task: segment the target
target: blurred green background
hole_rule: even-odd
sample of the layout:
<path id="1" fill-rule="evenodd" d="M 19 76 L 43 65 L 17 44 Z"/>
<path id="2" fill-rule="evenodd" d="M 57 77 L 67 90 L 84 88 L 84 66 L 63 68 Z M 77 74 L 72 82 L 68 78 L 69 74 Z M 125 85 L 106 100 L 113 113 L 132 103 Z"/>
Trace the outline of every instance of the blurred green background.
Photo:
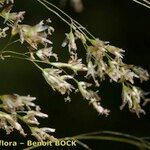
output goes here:
<path id="1" fill-rule="evenodd" d="M 82 99 L 81 94 L 72 94 L 72 101 L 69 103 L 65 103 L 63 97 L 58 93 L 53 91 L 46 82 L 42 76 L 40 71 L 31 63 L 27 61 L 11 59 L 0 61 L 0 94 L 15 93 L 22 95 L 26 95 L 37 96 L 37 102 L 45 113 L 49 114 L 49 119 L 40 120 L 44 122 L 40 125 L 56 128 L 55 137 L 62 137 L 71 136 L 83 133 L 104 130 L 123 132 L 137 136 L 150 136 L 150 106 L 146 105 L 145 109 L 148 115 L 142 115 L 138 119 L 136 115 L 129 112 L 127 107 L 122 111 L 118 108 L 121 104 L 121 86 L 114 83 L 110 84 L 107 82 L 103 83 L 100 89 L 100 94 L 103 100 L 102 105 L 110 109 L 111 113 L 107 118 L 103 116 L 98 116 L 97 112 L 89 106 L 87 101 Z M 84 9 L 81 13 L 77 13 L 67 4 L 63 10 L 68 14 L 78 21 L 90 31 L 94 35 L 102 40 L 109 41 L 113 45 L 117 46 L 126 50 L 124 61 L 130 64 L 140 65 L 146 69 L 150 70 L 150 10 L 139 5 L 129 0 L 83 0 Z M 52 37 L 53 45 L 53 50 L 57 53 L 61 60 L 66 59 L 65 49 L 60 46 L 65 37 L 64 33 L 69 31 L 69 27 L 68 27 L 54 15 L 48 11 L 35 0 L 15 0 L 16 4 L 14 10 L 19 11 L 25 9 L 26 13 L 24 22 L 32 25 L 37 23 L 41 20 L 49 18 L 52 20 L 52 26 L 56 29 Z M 119 144 L 114 142 L 96 141 L 88 142 L 89 146 L 93 147 L 93 150 L 105 150 L 109 149 L 128 150 L 138 149 L 126 144 Z M 16 134 L 12 134 L 8 136 L 5 136 L 5 132 L 1 130 L 1 138 L 11 139 L 13 138 L 19 141 L 24 141 L 24 139 Z M 9 49 L 20 52 L 26 50 L 17 44 L 10 47 Z M 141 85 L 140 86 L 145 90 L 150 92 L 150 81 Z M 84 57 L 84 51 L 81 46 L 79 49 L 79 54 Z M 58 6 L 59 6 L 59 0 L 48 0 Z M 1 49 L 8 39 L 4 40 L 1 40 Z M 51 148 L 42 148 L 46 150 Z"/>

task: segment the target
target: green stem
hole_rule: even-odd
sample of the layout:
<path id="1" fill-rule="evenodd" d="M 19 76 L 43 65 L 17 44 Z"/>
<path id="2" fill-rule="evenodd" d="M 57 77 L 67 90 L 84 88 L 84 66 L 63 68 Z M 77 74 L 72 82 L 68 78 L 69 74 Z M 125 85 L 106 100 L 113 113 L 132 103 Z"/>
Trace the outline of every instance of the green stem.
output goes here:
<path id="1" fill-rule="evenodd" d="M 6 56 L 3 56 L 5 58 L 5 57 L 9 57 L 9 58 L 17 58 L 17 59 L 21 59 L 21 60 L 28 60 L 28 61 L 31 61 L 36 67 L 39 68 L 40 70 L 43 71 L 43 68 L 40 67 L 37 63 L 35 63 L 35 60 L 29 58 L 23 58 L 24 57 L 12 56 L 12 55 L 9 55 L 9 56 L 6 55 Z M 10 52 L 18 55 L 25 56 L 27 55 L 21 54 L 21 53 L 13 52 L 13 51 L 9 51 Z M 8 52 L 8 51 L 7 51 Z"/>
<path id="2" fill-rule="evenodd" d="M 93 36 L 95 35 L 93 35 L 84 27 L 78 22 L 72 18 L 63 11 L 53 4 L 49 2 L 46 0 L 36 0 L 40 3 L 46 8 L 57 16 L 68 25 L 75 30 L 76 27 L 83 35 L 84 33 L 84 37 L 85 35 L 87 39 L 88 39 L 87 35 L 82 31 L 82 29 L 94 39 L 97 39 Z M 72 24 L 70 23 L 55 11 L 47 6 L 46 4 L 48 4 L 49 5 L 56 9 L 56 10 L 60 12 L 64 15 L 69 19 L 71 20 Z M 74 26 L 72 26 L 73 23 Z M 44 2 L 46 3 L 45 5 Z"/>
<path id="3" fill-rule="evenodd" d="M 45 3 L 40 0 L 36 0 L 40 3 L 46 8 L 53 13 L 63 21 L 68 25 L 71 26 L 71 25 L 68 21 L 63 18 L 62 17 L 62 16 L 57 13 L 57 12 L 50 8 L 45 4 L 43 4 Z"/>
<path id="4" fill-rule="evenodd" d="M 29 124 L 25 121 L 21 115 L 17 114 L 17 118 L 21 120 L 19 121 L 22 121 L 25 125 L 26 123 L 26 125 L 30 130 L 31 132 L 31 128 Z"/>
<path id="5" fill-rule="evenodd" d="M 142 137 L 142 139 L 150 140 L 150 137 Z"/>
<path id="6" fill-rule="evenodd" d="M 32 60 L 31 61 L 32 63 L 43 72 L 44 69 L 42 68 L 36 63 Z"/>
<path id="7" fill-rule="evenodd" d="M 15 56 L 10 55 L 8 56 L 2 56 L 5 58 L 6 57 L 19 59 L 23 60 L 27 60 L 31 62 L 39 69 L 43 72 L 43 68 L 40 67 L 36 62 L 48 64 L 54 66 L 58 68 L 61 68 L 57 66 L 57 61 L 56 63 L 54 62 L 50 63 L 52 62 L 47 62 L 38 60 L 30 59 L 31 58 L 26 58 Z M 61 64 L 62 66 L 60 67 L 68 67 L 70 66 L 65 63 L 60 63 L 59 62 L 59 66 Z M 24 57 L 24 54 L 18 53 L 12 51 L 8 51 L 10 52 L 18 55 L 23 55 Z M 78 85 L 78 81 L 74 78 L 71 79 L 74 80 Z M 62 68 L 61 69 L 65 74 L 67 74 Z"/>
<path id="8" fill-rule="evenodd" d="M 51 62 L 38 60 L 34 59 L 30 59 L 27 55 L 20 53 L 12 51 L 6 51 L 2 52 L 2 54 L 6 53 L 10 54 L 8 53 L 13 54 L 26 57 L 26 58 L 15 56 L 9 55 L 9 57 L 13 57 L 14 58 L 26 60 L 30 61 L 35 62 L 46 64 L 57 67 L 58 68 L 68 68 L 74 71 L 70 64 L 66 63 L 56 62 Z M 5 57 L 7 56 L 2 56 Z"/>
<path id="9" fill-rule="evenodd" d="M 12 38 L 12 37 L 11 35 L 8 41 L 4 47 L 0 50 L 0 52 L 3 52 L 9 45 Z"/>
<path id="10" fill-rule="evenodd" d="M 150 2 L 143 0 L 143 2 L 141 2 L 138 0 L 132 0 L 137 3 L 138 3 L 138 4 L 150 9 Z M 144 2 L 145 2 L 145 3 L 144 4 Z"/>
<path id="11" fill-rule="evenodd" d="M 139 148 L 143 148 L 150 149 L 150 147 L 149 142 L 145 141 L 140 138 L 126 134 L 121 133 L 117 132 L 105 131 L 101 131 L 99 132 L 95 132 L 79 135 L 71 137 L 67 137 L 58 139 L 59 140 L 78 140 L 76 141 L 81 140 L 102 140 L 118 142 L 130 144 Z M 85 148 L 88 149 L 90 149 L 87 145 L 82 142 L 82 144 L 81 144 L 77 142 L 79 144 Z M 30 150 L 38 147 L 40 146 L 34 146 L 30 147 L 23 150 Z M 107 134 L 109 135 L 94 135 L 97 134 L 101 134 L 99 133 Z"/>
<path id="12" fill-rule="evenodd" d="M 92 150 L 88 145 L 84 143 L 79 140 L 76 140 L 76 142 L 84 148 L 88 150 Z"/>
<path id="13" fill-rule="evenodd" d="M 96 132 L 87 133 L 83 134 L 77 136 L 79 137 L 86 136 L 91 136 L 101 134 L 107 134 L 115 136 L 120 136 L 132 139 L 137 140 L 143 142 L 143 140 L 142 139 L 135 136 L 134 136 L 127 134 L 118 132 L 108 131 L 98 131 Z"/>
<path id="14" fill-rule="evenodd" d="M 22 53 L 17 52 L 13 51 L 3 51 L 2 54 L 9 53 L 18 55 L 28 57 L 28 56 Z"/>
<path id="15" fill-rule="evenodd" d="M 101 140 L 112 141 L 125 143 L 133 145 L 140 148 L 144 147 L 145 148 L 150 149 L 150 146 L 149 146 L 144 143 L 130 139 L 129 139 L 122 137 L 116 137 L 110 136 L 100 135 L 98 136 L 89 136 L 77 137 L 77 139 L 82 140 Z M 76 138 L 75 136 L 74 138 Z"/>

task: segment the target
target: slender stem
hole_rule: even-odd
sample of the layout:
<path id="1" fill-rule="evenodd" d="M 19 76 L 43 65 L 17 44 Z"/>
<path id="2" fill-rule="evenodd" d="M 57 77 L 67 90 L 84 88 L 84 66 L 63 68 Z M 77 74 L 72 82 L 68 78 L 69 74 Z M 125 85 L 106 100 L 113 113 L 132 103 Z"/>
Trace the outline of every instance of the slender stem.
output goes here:
<path id="1" fill-rule="evenodd" d="M 147 2 L 143 0 L 145 3 L 141 2 L 138 0 L 132 0 L 135 2 L 145 7 L 150 9 L 150 1 L 148 4 Z"/>
<path id="2" fill-rule="evenodd" d="M 105 56 L 106 56 L 108 60 L 113 60 L 113 58 L 106 52 L 105 51 Z"/>
<path id="3" fill-rule="evenodd" d="M 146 139 L 150 140 L 150 137 L 142 137 L 142 139 Z"/>
<path id="4" fill-rule="evenodd" d="M 40 0 L 50 5 L 55 8 L 60 12 L 71 20 L 73 21 L 73 20 L 70 16 L 60 9 L 55 5 L 50 2 L 49 2 L 46 0 Z"/>
<path id="5" fill-rule="evenodd" d="M 28 56 L 22 53 L 17 52 L 13 51 L 3 51 L 2 54 L 6 53 L 10 53 L 22 56 L 28 57 Z"/>
<path id="6" fill-rule="evenodd" d="M 18 40 L 15 40 L 8 44 L 8 46 L 9 46 L 20 41 L 20 39 L 16 39 Z"/>
<path id="7" fill-rule="evenodd" d="M 3 56 L 5 59 L 5 57 L 14 58 L 18 59 L 31 61 L 34 65 L 42 71 L 43 71 L 43 68 L 40 67 L 35 61 L 35 60 L 29 58 L 25 58 L 16 56 L 8 55 L 10 56 L 6 55 L 8 56 Z M 9 52 L 19 55 L 23 55 L 24 57 L 24 54 L 18 53 L 17 52 L 9 51 Z M 5 52 L 6 52 L 6 51 L 5 50 Z M 8 51 L 7 50 L 7 52 L 8 52 Z"/>
<path id="8" fill-rule="evenodd" d="M 150 5 L 150 1 L 148 0 L 143 0 L 144 2 Z"/>
<path id="9" fill-rule="evenodd" d="M 144 147 L 148 149 L 150 149 L 150 146 L 149 146 L 144 143 L 142 143 L 138 141 L 136 141 L 132 139 L 128 139 L 124 137 L 116 137 L 110 136 L 101 135 L 97 136 L 89 136 L 77 137 L 77 139 L 82 140 L 105 140 L 119 142 L 126 143 L 139 147 L 139 148 Z"/>
<path id="10" fill-rule="evenodd" d="M 57 13 L 57 12 L 50 8 L 40 0 L 36 0 L 43 5 L 43 6 L 53 13 L 63 21 L 68 25 L 71 26 L 71 25 L 68 21 L 63 18 L 62 17 L 62 16 Z"/>
<path id="11" fill-rule="evenodd" d="M 31 126 L 25 121 L 21 115 L 17 114 L 17 118 L 21 120 L 19 121 L 22 121 L 25 125 L 26 123 L 26 125 L 31 131 Z"/>
<path id="12" fill-rule="evenodd" d="M 95 132 L 88 133 L 82 134 L 77 136 L 79 137 L 82 136 L 80 137 L 85 136 L 91 136 L 101 134 L 106 134 L 118 136 L 122 136 L 128 138 L 129 138 L 143 142 L 144 141 L 140 138 L 127 134 L 118 132 L 108 131 L 99 131 Z"/>
<path id="13" fill-rule="evenodd" d="M 74 25 L 79 29 L 79 28 L 82 29 L 81 28 L 85 31 L 94 39 L 95 39 L 94 35 L 93 35 L 84 27 L 78 22 L 71 17 L 63 11 L 56 6 L 50 2 L 49 2 L 46 0 L 41 0 L 44 2 L 50 5 L 56 9 L 60 12 L 71 20 L 71 22 L 74 22 Z M 81 31 L 83 30 L 80 30 Z M 84 32 L 82 32 L 82 33 L 83 33 Z"/>
<path id="14" fill-rule="evenodd" d="M 88 145 L 84 143 L 79 140 L 76 140 L 76 142 L 84 148 L 88 150 L 92 150 Z"/>
<path id="15" fill-rule="evenodd" d="M 121 133 L 117 132 L 105 131 L 101 131 L 99 132 L 95 132 L 79 135 L 71 137 L 67 137 L 58 139 L 59 140 L 78 140 L 76 141 L 83 140 L 101 140 L 112 141 L 125 143 L 130 144 L 139 148 L 145 148 L 150 149 L 150 147 L 149 142 L 145 141 L 144 141 L 140 138 L 126 134 Z M 79 144 L 85 148 L 88 149 L 90 148 L 85 144 L 84 146 L 84 143 L 80 144 L 80 142 L 76 142 Z M 23 150 L 30 150 L 38 147 L 40 146 L 34 146 L 30 147 Z M 104 133 L 107 135 L 94 135 L 97 134 L 101 134 L 99 133 Z"/>
<path id="16" fill-rule="evenodd" d="M 27 60 L 31 61 L 31 59 L 27 58 L 25 58 L 17 56 L 10 55 L 6 55 L 2 57 L 7 58 L 14 58 L 23 60 Z"/>
<path id="17" fill-rule="evenodd" d="M 32 60 L 31 61 L 32 63 L 43 72 L 43 68 L 42 68 L 36 63 Z"/>
<path id="18" fill-rule="evenodd" d="M 29 58 L 27 55 L 20 53 L 12 51 L 5 51 L 3 52 L 2 53 L 2 54 L 7 53 L 18 55 L 26 57 L 27 58 L 18 57 L 10 55 L 9 57 L 17 58 L 20 59 L 32 61 L 41 63 L 46 64 L 57 67 L 58 68 L 65 68 L 65 67 L 70 69 L 73 70 L 73 67 L 72 69 L 71 64 L 58 62 L 51 62 L 38 60 Z M 88 71 L 86 69 L 83 71 Z M 2 56 L 5 57 L 7 56 Z"/>
<path id="19" fill-rule="evenodd" d="M 12 37 L 11 35 L 7 43 L 0 51 L 1 52 L 3 52 L 9 45 L 12 38 Z"/>
<path id="20" fill-rule="evenodd" d="M 61 69 L 66 75 L 68 73 L 66 71 L 61 68 L 63 67 L 67 67 L 71 69 L 71 67 L 68 67 L 70 66 L 64 63 L 63 62 L 61 67 L 58 67 L 56 64 L 58 63 L 56 62 L 57 63 L 53 62 L 48 62 L 37 60 L 36 60 L 29 58 L 17 57 L 19 56 L 6 55 L 8 56 L 2 56 L 5 58 L 6 57 L 10 58 L 14 58 L 18 59 L 31 61 L 36 67 L 42 71 L 43 71 L 43 67 L 42 69 L 36 62 L 48 64 L 56 67 L 57 68 Z M 23 55 L 24 57 L 24 54 L 18 53 L 11 51 L 8 52 L 13 53 L 19 55 Z M 79 83 L 78 80 L 77 80 L 74 78 L 71 79 L 73 80 L 78 84 Z M 9 51 L 4 51 L 7 52 Z"/>
<path id="21" fill-rule="evenodd" d="M 83 30 L 88 34 L 94 39 L 95 39 L 94 35 L 91 34 L 88 30 L 75 20 L 73 19 L 68 15 L 56 6 L 46 0 L 36 0 L 40 3 L 46 8 L 53 13 L 68 25 L 76 31 L 76 27 L 88 40 L 89 38 L 87 36 L 81 29 L 85 29 Z M 54 10 L 47 6 L 45 3 L 49 4 L 51 6 L 56 9 L 64 15 L 69 19 L 70 19 L 71 23 L 70 23 L 65 19 L 58 13 Z"/>

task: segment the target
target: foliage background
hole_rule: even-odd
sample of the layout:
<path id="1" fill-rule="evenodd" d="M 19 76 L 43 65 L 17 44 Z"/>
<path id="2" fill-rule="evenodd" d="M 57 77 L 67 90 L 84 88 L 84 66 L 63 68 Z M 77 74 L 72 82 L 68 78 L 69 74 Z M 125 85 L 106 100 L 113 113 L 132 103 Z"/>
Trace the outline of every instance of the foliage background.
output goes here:
<path id="1" fill-rule="evenodd" d="M 49 114 L 49 119 L 43 121 L 43 125 L 56 128 L 56 137 L 62 137 L 71 136 L 83 133 L 102 130 L 108 130 L 122 132 L 138 136 L 150 136 L 150 110 L 150 106 L 145 106 L 147 115 L 143 116 L 143 114 L 139 120 L 136 115 L 129 112 L 127 108 L 122 111 L 118 110 L 121 103 L 121 87 L 117 84 L 113 83 L 111 84 L 107 82 L 103 83 L 100 90 L 103 101 L 103 105 L 111 109 L 111 113 L 107 118 L 103 116 L 98 116 L 97 112 L 93 109 L 91 109 L 87 102 L 78 94 L 72 94 L 72 101 L 69 103 L 65 103 L 62 96 L 58 93 L 53 91 L 48 85 L 37 68 L 34 67 L 32 63 L 25 61 L 8 59 L 10 60 L 0 61 L 0 94 L 17 93 L 21 95 L 25 95 L 30 94 L 37 97 L 37 102 L 41 107 L 44 112 Z M 64 11 L 78 21 L 96 36 L 103 40 L 108 41 L 112 44 L 126 50 L 125 55 L 125 62 L 132 64 L 139 65 L 150 71 L 150 33 L 149 29 L 150 25 L 150 10 L 139 5 L 129 0 L 84 0 L 84 10 L 80 13 L 75 13 L 72 8 L 69 7 L 69 3 L 64 9 Z M 67 59 L 67 54 L 61 46 L 61 44 L 64 38 L 64 33 L 69 32 L 69 28 L 62 22 L 52 14 L 46 10 L 35 0 L 16 0 L 16 5 L 15 7 L 16 11 L 22 10 L 26 10 L 25 22 L 31 24 L 35 24 L 42 20 L 50 17 L 55 31 L 52 37 L 53 45 L 54 46 L 53 50 L 59 54 L 58 56 L 62 59 Z M 112 142 L 96 141 L 87 142 L 94 150 L 103 149 L 111 149 L 112 145 L 114 150 L 119 146 L 121 150 L 133 150 L 134 147 L 124 144 L 120 144 Z M 8 140 L 13 138 L 18 141 L 24 141 L 22 137 L 18 138 L 18 134 L 12 134 L 8 137 L 5 136 L 5 132 L 1 130 L 1 137 Z M 10 46 L 10 50 L 25 51 L 25 48 L 18 45 Z M 143 89 L 150 92 L 150 82 L 142 84 Z M 1 40 L 0 49 L 4 46 L 9 39 Z M 79 49 L 79 54 L 84 58 L 84 51 L 81 46 Z M 59 6 L 59 0 L 48 0 Z"/>

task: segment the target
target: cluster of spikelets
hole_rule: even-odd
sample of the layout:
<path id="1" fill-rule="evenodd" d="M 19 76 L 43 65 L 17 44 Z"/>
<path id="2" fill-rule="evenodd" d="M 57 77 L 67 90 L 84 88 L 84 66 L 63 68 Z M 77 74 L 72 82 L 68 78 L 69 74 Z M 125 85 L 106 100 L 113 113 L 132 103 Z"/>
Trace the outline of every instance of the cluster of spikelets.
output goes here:
<path id="1" fill-rule="evenodd" d="M 0 16 L 4 18 L 4 23 L 6 27 L 0 30 L 1 38 L 7 36 L 6 32 L 10 29 L 12 37 L 18 35 L 20 43 L 27 45 L 28 52 L 19 54 L 17 53 L 8 51 L 10 58 L 13 54 L 14 58 L 16 55 L 32 62 L 35 66 L 41 70 L 44 78 L 54 91 L 57 91 L 66 97 L 66 100 L 70 100 L 70 92 L 79 92 L 85 100 L 87 100 L 99 114 L 108 115 L 110 111 L 102 107 L 98 91 L 93 91 L 92 88 L 95 87 L 100 88 L 101 82 L 107 79 L 111 82 L 115 82 L 122 85 L 122 102 L 121 109 L 127 104 L 130 111 L 134 112 L 138 115 L 145 112 L 142 108 L 142 104 L 146 104 L 150 99 L 146 98 L 147 93 L 140 88 L 134 85 L 135 78 L 140 80 L 141 82 L 149 80 L 149 75 L 147 71 L 140 67 L 123 63 L 123 50 L 109 44 L 109 42 L 105 42 L 93 37 L 89 32 L 73 19 L 71 19 L 70 28 L 70 32 L 65 34 L 66 37 L 62 44 L 62 49 L 67 46 L 70 57 L 67 62 L 60 62 L 57 54 L 53 53 L 52 46 L 52 42 L 50 39 L 52 32 L 54 32 L 54 28 L 50 24 L 51 22 L 49 18 L 45 21 L 40 21 L 37 25 L 32 25 L 23 24 L 22 21 L 25 13 L 24 11 L 18 12 L 12 12 L 13 0 L 1 0 L 0 2 L 2 9 L 0 13 Z M 21 134 L 25 135 L 24 131 L 21 126 L 17 121 L 18 116 L 23 121 L 29 125 L 38 125 L 39 123 L 35 117 L 47 117 L 47 115 L 40 112 L 39 108 L 32 101 L 36 98 L 28 97 L 30 96 L 24 97 L 16 95 L 1 95 L 1 102 L 0 121 L 1 128 L 5 129 L 9 133 L 14 128 L 20 131 Z M 47 138 L 54 140 L 56 139 L 45 132 L 52 132 L 55 130 L 47 128 L 30 127 L 32 134 L 39 140 Z M 82 58 L 78 58 L 78 47 L 76 43 L 79 39 L 86 51 L 86 62 L 82 64 Z M 84 81 L 80 81 L 77 79 L 81 72 L 84 72 Z M 1 58 L 5 59 L 9 55 L 6 55 L 7 51 L 1 51 Z M 71 75 L 65 71 L 65 68 L 72 70 Z M 43 0 L 37 0 L 45 6 L 47 3 Z M 42 68 L 39 64 L 46 64 L 48 68 Z M 93 79 L 93 83 L 88 83 L 89 79 Z M 32 111 L 31 107 L 36 108 Z M 75 81 L 71 82 L 68 81 Z"/>
<path id="2" fill-rule="evenodd" d="M 20 123 L 20 122 L 24 123 L 28 126 L 30 130 L 32 135 L 39 141 L 48 140 L 53 141 L 57 140 L 52 136 L 50 134 L 56 131 L 52 128 L 44 127 L 42 128 L 37 126 L 40 124 L 36 117 L 47 118 L 48 116 L 47 114 L 43 113 L 40 111 L 40 107 L 36 105 L 33 101 L 37 98 L 33 97 L 27 96 L 20 96 L 16 94 L 12 94 L 14 95 L 1 95 L 0 98 L 0 128 L 6 130 L 6 133 L 9 134 L 15 129 L 19 131 L 21 135 L 26 136 L 27 134 L 24 130 Z M 0 16 L 4 18 L 4 24 L 7 26 L 1 29 L 0 30 L 0 37 L 3 38 L 7 36 L 7 35 L 6 31 L 11 30 L 11 36 L 13 36 L 17 34 L 19 34 L 21 43 L 27 42 L 32 48 L 30 56 L 31 55 L 32 57 L 32 51 L 38 49 L 37 45 L 40 43 L 45 46 L 42 50 L 38 50 L 37 52 L 37 56 L 38 56 L 42 59 L 45 59 L 44 54 L 49 57 L 50 55 L 51 57 L 51 47 L 46 47 L 47 43 L 51 45 L 51 41 L 47 39 L 48 34 L 51 34 L 50 31 L 54 29 L 49 26 L 43 24 L 45 23 L 42 21 L 38 24 L 34 26 L 26 25 L 21 23 L 24 18 L 25 11 L 19 12 L 11 12 L 13 1 L 11 0 L 0 0 L 1 8 Z M 41 56 L 41 51 L 42 53 L 43 58 Z M 47 31 L 49 33 L 46 33 L 46 29 Z M 49 20 L 47 20 L 48 24 Z M 1 58 L 3 57 L 2 55 Z"/>
<path id="3" fill-rule="evenodd" d="M 20 123 L 20 122 L 24 122 L 29 128 L 31 132 L 31 133 L 38 141 L 49 140 L 53 141 L 56 140 L 54 137 L 47 133 L 51 133 L 55 132 L 55 129 L 45 127 L 41 128 L 37 126 L 40 124 L 36 117 L 47 118 L 48 116 L 47 114 L 43 113 L 40 111 L 40 107 L 36 105 L 33 101 L 37 98 L 33 97 L 27 96 L 20 96 L 16 94 L 13 95 L 4 95 L 0 96 L 0 103 L 1 101 L 0 108 L 0 128 L 6 130 L 6 133 L 9 134 L 15 129 L 19 131 L 21 135 L 22 135 L 25 137 L 27 135 L 24 130 Z"/>

